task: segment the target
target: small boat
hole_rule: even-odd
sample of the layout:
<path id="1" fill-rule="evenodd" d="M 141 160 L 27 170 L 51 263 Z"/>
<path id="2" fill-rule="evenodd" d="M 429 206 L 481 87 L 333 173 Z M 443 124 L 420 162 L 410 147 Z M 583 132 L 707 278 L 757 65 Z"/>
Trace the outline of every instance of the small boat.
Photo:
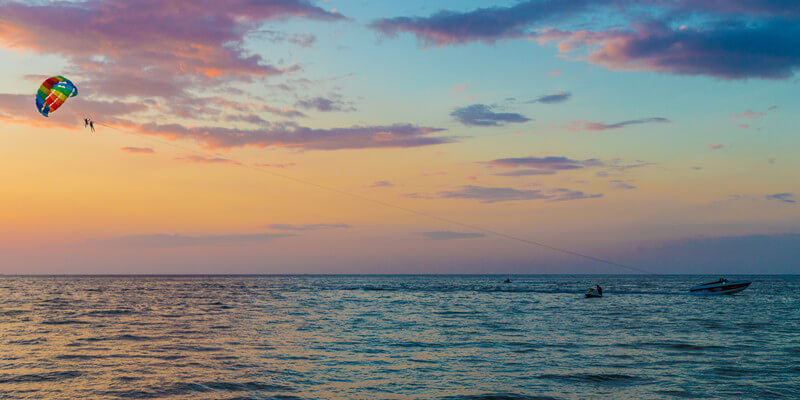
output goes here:
<path id="1" fill-rule="evenodd" d="M 752 282 L 748 281 L 729 281 L 723 278 L 716 281 L 705 283 L 694 287 L 690 289 L 690 293 L 697 294 L 711 294 L 716 295 L 737 293 L 746 289 Z"/>

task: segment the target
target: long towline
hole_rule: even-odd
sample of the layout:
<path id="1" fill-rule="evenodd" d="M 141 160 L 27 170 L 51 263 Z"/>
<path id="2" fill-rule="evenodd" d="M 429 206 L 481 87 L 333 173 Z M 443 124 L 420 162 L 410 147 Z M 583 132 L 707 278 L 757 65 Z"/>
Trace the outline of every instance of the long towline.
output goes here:
<path id="1" fill-rule="evenodd" d="M 282 174 L 233 160 L 237 165 L 280 178 L 353 198 L 416 215 L 493 235 L 522 243 L 547 249 L 585 259 L 642 273 L 652 273 L 644 269 L 593 256 L 567 249 L 549 245 L 545 243 L 508 234 L 479 226 L 461 222 L 447 218 L 400 206 L 390 203 L 323 185 L 310 181 Z M 145 135 L 147 140 L 181 149 L 195 156 L 205 156 L 193 149 Z M 127 134 L 128 133 L 116 127 L 100 122 L 91 120 L 96 124 Z"/>

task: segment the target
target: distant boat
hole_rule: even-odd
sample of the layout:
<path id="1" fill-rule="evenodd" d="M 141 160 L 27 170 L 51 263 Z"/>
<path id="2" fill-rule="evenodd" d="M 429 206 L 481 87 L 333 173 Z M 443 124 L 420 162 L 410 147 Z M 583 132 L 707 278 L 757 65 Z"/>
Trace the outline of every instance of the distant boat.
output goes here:
<path id="1" fill-rule="evenodd" d="M 748 281 L 729 281 L 723 278 L 716 281 L 705 283 L 694 287 L 690 289 L 690 293 L 697 294 L 710 294 L 717 295 L 738 293 L 746 289 L 752 282 Z"/>
<path id="2" fill-rule="evenodd" d="M 506 283 L 511 283 L 511 282 L 510 278 L 508 278 L 503 282 Z"/>

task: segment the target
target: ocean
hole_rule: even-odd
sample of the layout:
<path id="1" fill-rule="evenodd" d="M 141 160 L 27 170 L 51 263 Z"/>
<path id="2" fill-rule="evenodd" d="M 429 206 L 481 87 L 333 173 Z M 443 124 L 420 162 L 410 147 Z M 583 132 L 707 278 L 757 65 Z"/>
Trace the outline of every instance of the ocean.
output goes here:
<path id="1" fill-rule="evenodd" d="M 512 283 L 504 284 L 504 276 L 0 276 L 0 399 L 617 399 L 724 398 L 753 399 L 800 399 L 800 276 L 727 276 L 754 281 L 748 290 L 732 296 L 699 296 L 687 294 L 688 288 L 718 276 L 564 275 L 511 276 Z M 583 292 L 600 283 L 606 296 L 599 299 L 584 299 Z"/>

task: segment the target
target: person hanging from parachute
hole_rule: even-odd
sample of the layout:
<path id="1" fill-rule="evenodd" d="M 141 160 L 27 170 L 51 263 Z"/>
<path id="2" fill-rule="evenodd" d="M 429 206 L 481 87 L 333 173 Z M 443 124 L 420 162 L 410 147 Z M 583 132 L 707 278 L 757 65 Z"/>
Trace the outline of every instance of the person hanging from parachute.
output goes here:
<path id="1" fill-rule="evenodd" d="M 90 118 L 84 118 L 84 128 L 88 128 L 87 127 L 91 129 L 91 132 L 95 132 L 94 123 L 94 121 Z"/>

